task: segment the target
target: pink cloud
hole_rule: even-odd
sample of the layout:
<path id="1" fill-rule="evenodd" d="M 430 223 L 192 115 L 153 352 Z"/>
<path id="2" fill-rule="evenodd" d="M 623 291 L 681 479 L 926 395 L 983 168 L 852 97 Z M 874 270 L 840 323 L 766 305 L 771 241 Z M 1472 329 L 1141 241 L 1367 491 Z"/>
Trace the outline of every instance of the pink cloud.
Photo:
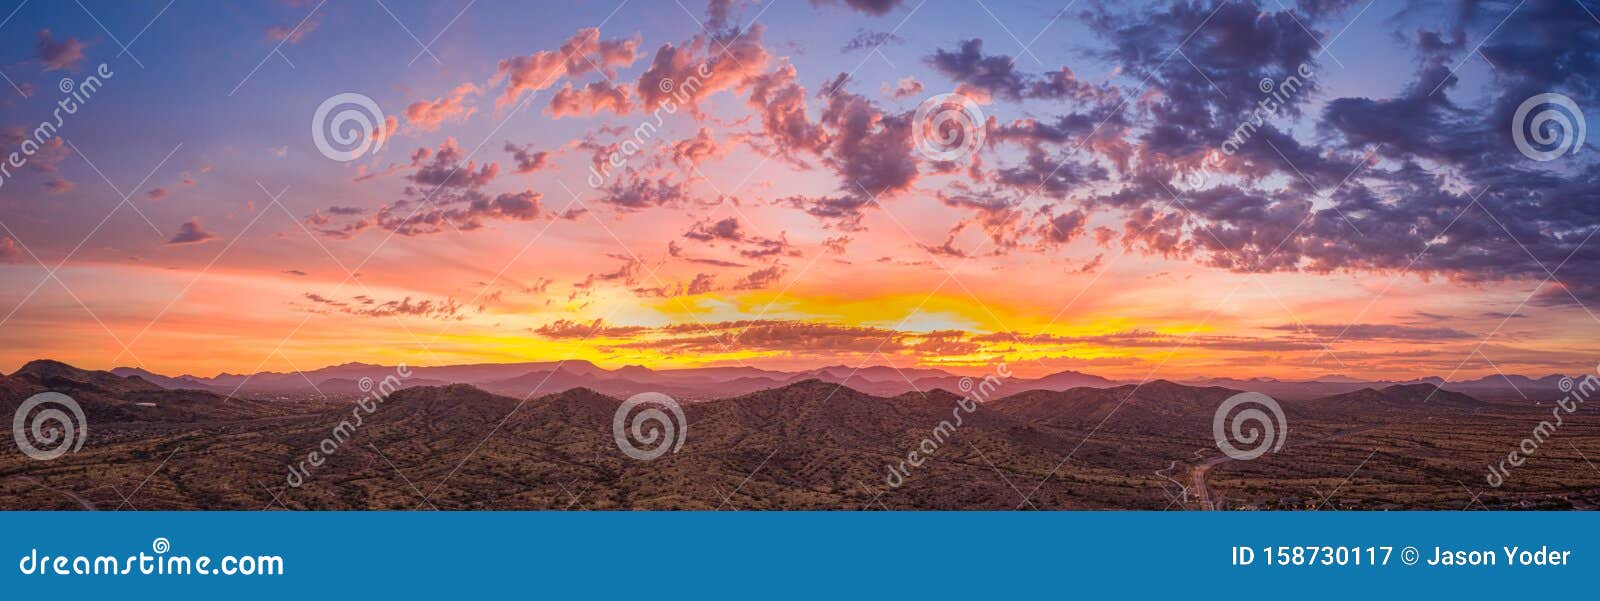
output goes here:
<path id="1" fill-rule="evenodd" d="M 320 16 L 313 16 L 301 22 L 293 28 L 282 25 L 273 25 L 266 30 L 266 39 L 270 42 L 279 42 L 291 44 L 297 44 L 320 26 Z"/>
<path id="2" fill-rule="evenodd" d="M 579 30 L 556 51 L 540 51 L 531 55 L 508 58 L 500 61 L 491 83 L 509 82 L 496 104 L 497 109 L 513 102 L 526 92 L 543 90 L 553 85 L 560 76 L 578 77 L 598 69 L 609 78 L 613 77 L 615 68 L 629 66 L 637 59 L 637 48 L 641 38 L 601 40 L 598 28 L 587 28 Z"/>
<path id="3" fill-rule="evenodd" d="M 5 238 L 0 238 L 0 263 L 16 263 L 21 261 L 22 253 L 14 239 L 7 237 Z"/>
<path id="4" fill-rule="evenodd" d="M 481 94 L 481 90 L 473 83 L 463 83 L 444 96 L 431 101 L 425 100 L 415 102 L 408 106 L 405 112 L 408 122 L 422 131 L 434 131 L 445 121 L 463 120 L 472 116 L 476 111 L 476 107 L 466 106 L 466 100 L 469 95 L 474 96 Z"/>
<path id="5" fill-rule="evenodd" d="M 891 99 L 898 100 L 918 95 L 924 91 L 924 85 L 911 76 L 900 79 L 893 87 L 886 83 L 882 85 L 881 89 L 883 94 Z"/>
<path id="6" fill-rule="evenodd" d="M 73 68 L 85 58 L 84 51 L 86 45 L 78 39 L 69 37 L 61 41 L 55 41 L 50 29 L 41 29 L 36 34 L 36 56 L 43 63 L 45 71 L 61 70 Z"/>
<path id="7" fill-rule="evenodd" d="M 694 112 L 703 99 L 719 91 L 743 87 L 753 78 L 764 72 L 771 61 L 771 56 L 760 42 L 764 27 L 758 24 L 728 40 L 698 36 L 681 46 L 666 44 L 659 48 L 650 66 L 639 78 L 636 86 L 645 110 L 653 110 L 668 101 L 689 105 Z"/>
<path id="8" fill-rule="evenodd" d="M 628 87 L 617 87 L 606 81 L 596 81 L 575 89 L 570 83 L 565 84 L 553 97 L 546 112 L 557 119 L 566 116 L 593 116 L 606 108 L 618 116 L 632 111 L 633 104 Z"/>

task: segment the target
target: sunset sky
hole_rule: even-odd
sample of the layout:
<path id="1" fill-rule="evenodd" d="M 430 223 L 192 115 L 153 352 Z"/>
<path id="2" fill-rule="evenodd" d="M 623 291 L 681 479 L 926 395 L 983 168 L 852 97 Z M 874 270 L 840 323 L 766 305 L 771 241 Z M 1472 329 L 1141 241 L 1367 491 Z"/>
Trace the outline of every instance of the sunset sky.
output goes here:
<path id="1" fill-rule="evenodd" d="M 1595 119 L 1600 109 L 1600 4 L 1577 2 L 1383 2 L 1324 0 L 1168 4 L 863 0 L 663 2 L 279 1 L 236 6 L 184 1 L 1 2 L 0 155 L 15 151 L 68 95 L 62 90 L 105 67 L 112 75 L 0 189 L 0 372 L 44 356 L 91 368 L 134 366 L 172 375 L 305 369 L 356 361 L 421 365 L 584 358 L 606 367 L 897 365 L 975 372 L 1002 358 L 1024 376 L 1074 369 L 1113 378 L 1477 376 L 1590 372 L 1600 358 L 1600 265 L 1600 154 L 1593 144 L 1546 162 L 1524 156 L 1512 136 L 1516 108 L 1535 94 L 1563 93 Z M 382 147 L 348 163 L 325 157 L 311 134 L 318 105 L 341 92 L 369 96 L 388 119 L 373 135 Z M 953 92 L 981 115 L 982 145 L 958 156 L 931 156 L 918 146 L 918 105 Z M 1223 143 L 1300 66 L 1313 76 L 1231 154 Z M 660 114 L 663 125 L 613 168 L 591 171 Z"/>

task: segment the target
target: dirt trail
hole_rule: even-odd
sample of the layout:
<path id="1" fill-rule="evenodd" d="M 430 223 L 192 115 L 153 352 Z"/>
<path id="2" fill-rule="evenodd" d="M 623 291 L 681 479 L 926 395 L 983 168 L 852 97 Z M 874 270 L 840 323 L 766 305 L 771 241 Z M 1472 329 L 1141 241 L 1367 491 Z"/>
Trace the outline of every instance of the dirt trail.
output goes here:
<path id="1" fill-rule="evenodd" d="M 1207 473 L 1216 466 L 1235 459 L 1226 455 L 1222 455 L 1211 458 L 1192 468 L 1190 475 L 1193 491 L 1198 498 L 1202 509 L 1210 511 L 1215 509 L 1210 497 L 1205 481 Z M 1377 429 L 1381 426 L 1364 426 L 1359 428 L 1338 432 L 1323 438 L 1317 439 L 1297 445 L 1286 445 L 1291 447 L 1308 446 L 1324 442 L 1328 442 Z"/>

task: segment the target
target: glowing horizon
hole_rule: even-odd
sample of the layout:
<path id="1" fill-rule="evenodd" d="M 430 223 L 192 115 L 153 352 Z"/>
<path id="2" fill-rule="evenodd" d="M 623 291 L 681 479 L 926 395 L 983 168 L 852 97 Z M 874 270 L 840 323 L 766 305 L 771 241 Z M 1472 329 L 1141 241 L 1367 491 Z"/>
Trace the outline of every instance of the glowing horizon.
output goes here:
<path id="1" fill-rule="evenodd" d="M 1600 225 L 1594 150 L 1537 162 L 1514 144 L 1511 114 L 1531 93 L 1562 92 L 1593 113 L 1600 91 L 1575 80 L 1472 58 L 1550 56 L 1543 64 L 1587 64 L 1600 24 L 1572 7 L 1532 6 L 1511 17 L 1474 6 L 1404 9 L 1234 3 L 1131 9 L 1103 5 L 1042 17 L 1027 7 L 936 6 L 902 2 L 712 3 L 702 14 L 675 5 L 539 9 L 485 0 L 466 10 L 289 3 L 233 7 L 219 20 L 204 6 L 110 3 L 65 7 L 9 2 L 3 57 L 3 155 L 25 143 L 63 97 L 63 81 L 114 72 L 0 188 L 0 373 L 44 357 L 86 368 L 138 367 L 169 376 L 306 370 L 353 362 L 420 366 L 581 359 L 609 368 L 900 366 L 974 373 L 1001 359 L 1026 378 L 1072 369 L 1113 379 L 1312 378 L 1334 374 L 1373 380 L 1589 373 L 1595 367 L 1600 253 L 1587 244 Z M 353 91 L 383 111 L 369 140 L 380 148 L 347 162 L 331 160 L 307 127 L 324 100 Z M 928 154 L 916 111 L 947 92 L 983 119 L 962 134 L 984 142 L 950 157 Z M 1223 146 L 1272 90 L 1284 105 L 1241 143 Z M 1303 89 L 1283 87 L 1294 73 L 1311 73 Z M 1569 37 L 1518 34 L 1558 26 Z"/>

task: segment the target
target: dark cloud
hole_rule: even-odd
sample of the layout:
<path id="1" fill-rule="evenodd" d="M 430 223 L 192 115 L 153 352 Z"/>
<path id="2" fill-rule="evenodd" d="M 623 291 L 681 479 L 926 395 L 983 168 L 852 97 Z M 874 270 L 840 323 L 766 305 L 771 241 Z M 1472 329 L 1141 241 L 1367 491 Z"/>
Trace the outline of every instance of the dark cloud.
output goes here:
<path id="1" fill-rule="evenodd" d="M 180 225 L 178 232 L 166 242 L 170 245 L 187 245 L 204 243 L 219 238 L 216 235 L 204 230 L 198 218 L 194 218 Z"/>
<path id="2" fill-rule="evenodd" d="M 1076 346 L 1080 345 L 1125 348 L 1159 348 L 1170 349 L 1179 347 L 1248 352 L 1281 352 L 1321 350 L 1325 347 L 1313 341 L 1282 338 L 1259 338 L 1243 336 L 1203 335 L 1173 335 L 1144 330 L 1133 330 L 1111 334 L 1086 336 L 1062 336 L 1043 334 L 1026 334 L 1018 332 L 1003 332 L 972 336 L 973 341 L 995 343 L 1010 342 L 1046 346 Z"/>
<path id="3" fill-rule="evenodd" d="M 665 176 L 652 179 L 630 170 L 627 176 L 603 189 L 600 201 L 623 211 L 638 211 L 654 207 L 671 206 L 679 206 L 688 202 L 689 198 L 686 186 L 680 182 L 675 182 Z"/>
<path id="4" fill-rule="evenodd" d="M 724 352 L 729 349 L 756 351 L 789 351 L 871 353 L 877 351 L 890 352 L 902 349 L 902 341 L 906 334 L 892 330 L 879 328 L 776 320 L 747 320 L 704 324 L 700 323 L 675 325 L 655 330 L 650 337 L 615 347 L 626 349 L 655 349 L 675 353 Z"/>
<path id="5" fill-rule="evenodd" d="M 503 150 L 511 154 L 516 164 L 514 172 L 518 174 L 529 174 L 543 169 L 550 165 L 551 152 L 546 151 L 532 151 L 531 146 L 518 146 L 508 142 Z"/>
<path id="6" fill-rule="evenodd" d="M 782 266 L 775 265 L 770 267 L 753 272 L 747 275 L 734 285 L 735 290 L 757 290 L 769 288 L 776 284 L 786 271 Z"/>
<path id="7" fill-rule="evenodd" d="M 405 236 L 416 236 L 434 234 L 449 230 L 471 231 L 485 227 L 487 221 L 525 222 L 548 216 L 541 205 L 542 194 L 526 190 L 516 193 L 505 193 L 492 196 L 472 191 L 443 198 L 447 205 L 404 201 L 380 208 L 369 220 L 363 220 L 339 230 L 322 230 L 325 234 L 341 238 L 349 237 L 371 225 Z M 412 204 L 419 204 L 417 209 L 410 208 Z"/>
<path id="8" fill-rule="evenodd" d="M 898 45 L 906 42 L 903 38 L 891 32 L 881 32 L 861 30 L 841 48 L 841 52 L 846 53 L 863 50 L 872 50 L 887 45 Z"/>
<path id="9" fill-rule="evenodd" d="M 741 227 L 737 218 L 729 217 L 715 222 L 703 221 L 695 224 L 690 231 L 684 234 L 685 238 L 703 241 L 725 240 L 738 242 L 745 239 L 741 231 Z"/>
<path id="10" fill-rule="evenodd" d="M 418 169 L 406 178 L 421 185 L 439 188 L 479 188 L 492 182 L 499 172 L 498 163 L 486 163 L 480 167 L 475 160 L 462 165 L 461 161 L 466 160 L 466 154 L 458 145 L 454 137 L 448 137 L 434 153 L 426 147 L 420 148 L 412 154 L 412 164 Z"/>
<path id="11" fill-rule="evenodd" d="M 939 49 L 926 59 L 930 66 L 952 80 L 980 90 L 991 96 L 1014 101 L 1025 99 L 1059 99 L 1093 100 L 1102 93 L 1100 89 L 1078 79 L 1072 71 L 1065 67 L 1040 75 L 1032 75 L 1018 71 L 1013 58 L 1003 55 L 984 55 L 982 51 L 983 40 L 975 38 L 960 42 L 958 49 L 953 51 Z"/>
<path id="12" fill-rule="evenodd" d="M 642 265 L 640 261 L 631 257 L 613 256 L 613 258 L 622 260 L 623 264 L 615 271 L 590 274 L 584 281 L 574 284 L 575 289 L 588 289 L 602 282 L 619 282 L 630 286 L 634 285 Z"/>
<path id="13" fill-rule="evenodd" d="M 631 336 L 648 330 L 648 328 L 637 326 L 608 326 L 601 318 L 585 323 L 562 319 L 543 325 L 533 331 L 538 334 L 547 338 L 556 339 L 581 339 Z"/>
<path id="14" fill-rule="evenodd" d="M 306 293 L 302 296 L 316 305 L 312 312 L 332 312 L 365 317 L 417 317 L 440 320 L 463 320 L 469 310 L 453 299 L 435 300 L 430 299 L 416 300 L 408 296 L 398 300 L 380 301 L 365 295 L 357 295 L 348 300 L 331 299 L 315 293 Z"/>
<path id="15" fill-rule="evenodd" d="M 1474 335 L 1456 329 L 1444 327 L 1424 327 L 1393 324 L 1290 324 L 1270 327 L 1269 329 L 1309 334 L 1322 338 L 1344 340 L 1376 340 L 1431 341 L 1467 339 L 1476 339 Z"/>
<path id="16" fill-rule="evenodd" d="M 905 0 L 810 0 L 814 7 L 841 5 L 866 14 L 876 16 L 886 14 L 902 4 Z"/>

